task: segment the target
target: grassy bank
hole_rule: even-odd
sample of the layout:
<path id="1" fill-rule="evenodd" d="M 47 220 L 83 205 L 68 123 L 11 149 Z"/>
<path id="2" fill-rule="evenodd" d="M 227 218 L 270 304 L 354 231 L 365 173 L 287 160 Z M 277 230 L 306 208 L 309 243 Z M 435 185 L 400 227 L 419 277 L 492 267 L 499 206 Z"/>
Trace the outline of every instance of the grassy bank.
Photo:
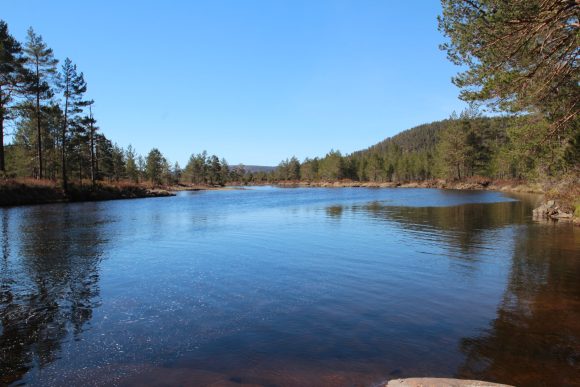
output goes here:
<path id="1" fill-rule="evenodd" d="M 127 183 L 112 184 L 100 182 L 94 186 L 89 183 L 81 184 L 75 183 L 70 185 L 67 193 L 65 193 L 59 183 L 51 180 L 17 179 L 8 179 L 0 181 L 0 206 L 11 206 L 52 203 L 65 202 L 96 201 L 139 198 L 170 196 L 174 194 L 162 189 L 156 189 L 142 185 Z"/>
<path id="2" fill-rule="evenodd" d="M 510 180 L 493 180 L 482 178 L 472 178 L 459 181 L 451 181 L 440 179 L 435 179 L 419 181 L 403 182 L 362 182 L 349 180 L 329 181 L 280 181 L 275 183 L 275 185 L 286 187 L 294 186 L 311 187 L 356 187 L 379 188 L 428 188 L 447 189 L 470 190 L 490 190 L 514 192 L 544 194 L 545 191 L 541 184 L 533 184 L 522 181 Z"/>

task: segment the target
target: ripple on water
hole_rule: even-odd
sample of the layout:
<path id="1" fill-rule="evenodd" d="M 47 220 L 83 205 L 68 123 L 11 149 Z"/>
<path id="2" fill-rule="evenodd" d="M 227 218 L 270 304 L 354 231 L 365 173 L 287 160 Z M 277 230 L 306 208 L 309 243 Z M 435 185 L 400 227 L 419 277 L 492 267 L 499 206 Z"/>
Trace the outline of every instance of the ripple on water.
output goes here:
<path id="1" fill-rule="evenodd" d="M 20 381 L 35 385 L 138 385 L 159 383 L 209 385 L 309 386 L 372 385 L 386 379 L 415 376 L 456 376 L 525 385 L 535 380 L 563 386 L 579 379 L 578 368 L 580 237 L 578 230 L 567 226 L 531 224 L 529 205 L 493 192 L 467 192 L 412 189 L 265 189 L 184 193 L 172 198 L 27 207 L 0 210 L 2 260 L 0 264 L 0 384 Z"/>

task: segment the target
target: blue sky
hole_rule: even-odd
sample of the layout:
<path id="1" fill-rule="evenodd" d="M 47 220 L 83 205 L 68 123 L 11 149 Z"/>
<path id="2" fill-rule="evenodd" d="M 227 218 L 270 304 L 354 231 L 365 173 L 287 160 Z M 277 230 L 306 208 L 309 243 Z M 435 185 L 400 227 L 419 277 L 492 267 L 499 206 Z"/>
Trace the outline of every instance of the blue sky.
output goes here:
<path id="1" fill-rule="evenodd" d="M 13 1 L 2 4 L 1 18 L 7 22 L 13 35 L 22 42 L 30 25 L 42 36 L 61 61 L 68 56 L 84 72 L 89 88 L 87 96 L 95 100 L 94 113 L 104 134 L 124 148 L 130 144 L 142 155 L 157 146 L 170 161 L 184 165 L 190 154 L 205 150 L 225 158 L 231 163 L 275 165 L 282 159 L 294 155 L 300 158 L 322 156 L 332 148 L 348 153 L 368 146 L 413 126 L 445 118 L 465 107 L 450 79 L 458 70 L 437 47 L 444 39 L 437 30 L 436 16 L 440 11 L 439 1 L 323 0 L 91 1 L 57 1 Z"/>

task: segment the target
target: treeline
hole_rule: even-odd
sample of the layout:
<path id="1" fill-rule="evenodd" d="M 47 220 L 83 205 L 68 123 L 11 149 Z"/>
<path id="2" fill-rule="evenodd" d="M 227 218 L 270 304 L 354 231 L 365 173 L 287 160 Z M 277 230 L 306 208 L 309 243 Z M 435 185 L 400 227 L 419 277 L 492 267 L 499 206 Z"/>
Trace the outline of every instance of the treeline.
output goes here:
<path id="1" fill-rule="evenodd" d="M 549 184 L 557 179 L 570 181 L 572 187 L 577 187 L 580 175 L 580 69 L 578 65 L 580 22 L 580 6 L 577 1 L 540 1 L 442 0 L 442 13 L 438 18 L 438 28 L 448 40 L 441 47 L 450 61 L 464 69 L 453 78 L 453 83 L 460 88 L 460 97 L 474 107 L 483 107 L 495 113 L 502 112 L 509 117 L 484 118 L 470 112 L 447 120 L 417 127 L 386 140 L 368 149 L 345 156 L 333 150 L 323 158 L 307 159 L 301 164 L 294 158 L 283 161 L 271 177 L 282 180 L 350 179 L 364 181 L 401 181 L 437 178 L 460 179 L 476 175 L 491 178 L 541 180 Z"/>
<path id="2" fill-rule="evenodd" d="M 346 156 L 334 151 L 322 158 L 307 159 L 301 164 L 294 158 L 282 162 L 273 176 L 278 179 L 349 179 L 367 181 L 401 181 L 437 178 L 460 179 L 477 175 L 491 178 L 540 180 L 549 186 L 556 180 L 569 181 L 571 187 L 577 187 L 580 180 L 580 67 L 577 62 L 580 51 L 578 43 L 580 6 L 578 1 L 545 1 L 539 0 L 505 1 L 475 0 L 441 0 L 442 13 L 438 18 L 438 27 L 447 40 L 440 46 L 452 63 L 463 68 L 452 80 L 460 90 L 460 98 L 476 108 L 483 107 L 489 111 L 505 114 L 509 117 L 483 118 L 469 112 L 447 120 L 417 127 L 386 140 L 366 150 Z"/>
<path id="3" fill-rule="evenodd" d="M 449 119 L 419 126 L 400 133 L 364 150 L 345 155 L 333 150 L 321 158 L 307 158 L 302 163 L 294 157 L 282 161 L 274 172 L 269 176 L 270 180 L 304 180 L 308 181 L 349 179 L 357 181 L 388 182 L 418 181 L 438 178 L 456 180 L 477 176 L 493 179 L 532 179 L 545 176 L 556 176 L 576 169 L 580 153 L 577 139 L 564 144 L 557 138 L 533 142 L 524 133 L 542 130 L 549 124 L 537 115 L 502 117 L 481 117 L 468 110 L 459 116 L 454 115 Z"/>
<path id="4" fill-rule="evenodd" d="M 155 147 L 143 158 L 130 145 L 126 150 L 114 143 L 102 133 L 93 114 L 94 101 L 86 98 L 87 86 L 84 75 L 68 57 L 59 68 L 59 62 L 41 36 L 30 27 L 24 43 L 20 43 L 9 33 L 7 23 L 0 21 L 0 177 L 48 179 L 61 181 L 65 190 L 70 180 L 89 181 L 93 184 L 99 181 L 116 182 L 128 180 L 134 183 L 149 182 L 155 185 L 185 183 L 220 185 L 235 181 L 246 182 L 266 180 L 266 173 L 247 173 L 242 165 L 231 169 L 226 160 L 204 152 L 192 156 L 183 170 L 178 163 L 173 164 Z M 12 139 L 8 145 L 3 144 L 9 128 Z"/>

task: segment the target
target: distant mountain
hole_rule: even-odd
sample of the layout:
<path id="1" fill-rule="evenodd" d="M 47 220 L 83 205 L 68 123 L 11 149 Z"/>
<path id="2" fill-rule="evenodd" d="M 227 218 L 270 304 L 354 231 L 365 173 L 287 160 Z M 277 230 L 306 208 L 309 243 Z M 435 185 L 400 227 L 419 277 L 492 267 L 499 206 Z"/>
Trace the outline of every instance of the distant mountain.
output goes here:
<path id="1" fill-rule="evenodd" d="M 248 172 L 256 173 L 257 172 L 265 172 L 267 173 L 272 171 L 276 169 L 276 167 L 272 166 L 265 166 L 251 165 L 247 165 L 243 164 L 245 170 Z"/>

